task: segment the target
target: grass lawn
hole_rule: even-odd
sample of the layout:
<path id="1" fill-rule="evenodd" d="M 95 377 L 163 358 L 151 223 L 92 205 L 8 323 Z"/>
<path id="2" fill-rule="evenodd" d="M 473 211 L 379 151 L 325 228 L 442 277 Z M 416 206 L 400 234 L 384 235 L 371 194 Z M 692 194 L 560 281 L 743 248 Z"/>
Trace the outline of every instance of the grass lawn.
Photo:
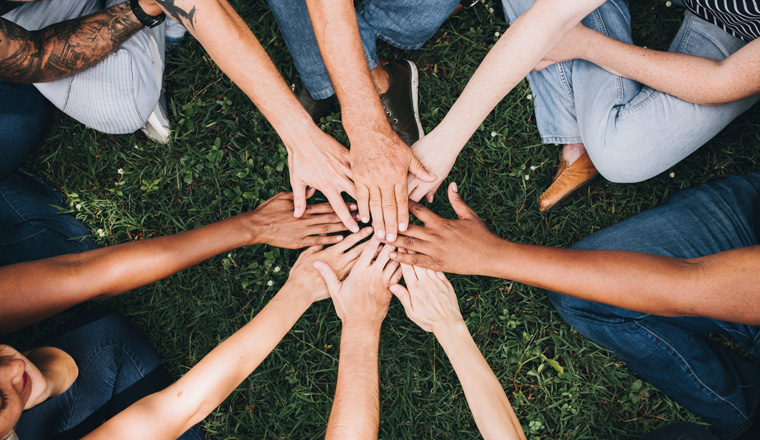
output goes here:
<path id="1" fill-rule="evenodd" d="M 143 135 L 113 136 L 97 133 L 60 114 L 46 141 L 28 165 L 64 195 L 66 208 L 89 227 L 93 236 L 102 246 L 185 231 L 249 210 L 279 191 L 288 189 L 286 152 L 275 132 L 244 94 L 225 77 L 195 40 L 191 38 L 169 59 L 166 77 L 173 134 L 168 146 L 151 143 Z M 581 337 L 560 319 L 541 290 L 504 280 L 475 277 L 451 276 L 470 330 L 510 398 L 530 439 L 634 439 L 667 422 L 699 419 L 633 375 L 609 353 Z M 675 190 L 758 168 L 760 160 L 760 125 L 757 106 L 744 114 L 704 147 L 669 171 L 641 184 L 615 184 L 599 179 L 567 205 L 545 216 L 538 211 L 537 197 L 550 183 L 558 162 L 558 148 L 539 143 L 528 85 L 524 81 L 491 113 L 460 156 L 448 180 L 457 181 L 464 198 L 498 235 L 519 242 L 566 247 L 588 234 L 664 202 Z M 184 373 L 216 345 L 255 315 L 284 282 L 298 252 L 256 245 L 219 256 L 172 277 L 109 301 L 80 305 L 79 309 L 105 305 L 120 310 L 146 333 L 175 378 Z M 316 439 L 324 436 L 337 376 L 340 323 L 329 301 L 313 305 L 261 366 L 202 424 L 217 439 Z M 381 439 L 465 439 L 480 438 L 457 378 L 437 341 L 406 318 L 401 305 L 394 299 L 383 329 L 380 351 Z M 422 121 L 428 132 L 442 119 L 481 60 L 506 27 L 499 3 L 487 0 L 449 20 L 420 51 L 402 52 L 380 45 L 383 57 L 412 59 L 420 68 Z M 656 0 L 631 2 L 636 42 L 649 47 L 667 48 L 679 25 L 682 11 Z M 297 74 L 266 2 L 238 1 L 234 4 L 280 68 L 288 83 L 296 82 Z M 27 346 L 47 335 L 69 312 L 11 337 Z M 323 129 L 347 145 L 338 117 L 325 121 Z M 450 217 L 453 213 L 441 190 L 432 209 Z"/>

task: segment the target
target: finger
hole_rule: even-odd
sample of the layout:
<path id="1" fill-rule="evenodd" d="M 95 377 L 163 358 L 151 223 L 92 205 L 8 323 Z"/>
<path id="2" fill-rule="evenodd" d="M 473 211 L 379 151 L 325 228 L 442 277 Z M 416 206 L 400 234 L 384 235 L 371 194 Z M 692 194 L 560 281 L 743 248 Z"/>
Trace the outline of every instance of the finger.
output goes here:
<path id="1" fill-rule="evenodd" d="M 404 307 L 407 314 L 411 313 L 413 311 L 412 308 L 411 298 L 409 293 L 406 288 L 398 284 L 395 284 L 390 287 L 390 290 L 398 299 Z"/>
<path id="2" fill-rule="evenodd" d="M 436 214 L 432 211 L 423 205 L 417 202 L 409 201 L 409 209 L 412 214 L 426 225 L 431 222 L 435 222 L 441 220 L 441 217 Z"/>
<path id="3" fill-rule="evenodd" d="M 418 202 L 421 200 L 424 195 L 424 191 L 420 186 L 416 186 L 414 189 L 410 188 L 409 189 L 410 192 L 408 198 L 413 201 Z"/>
<path id="4" fill-rule="evenodd" d="M 344 237 L 340 235 L 319 235 L 317 236 L 309 236 L 305 237 L 302 241 L 303 245 L 308 246 L 320 246 L 334 244 L 344 241 Z"/>
<path id="5" fill-rule="evenodd" d="M 300 182 L 292 184 L 293 188 L 294 206 L 294 217 L 299 218 L 304 214 L 306 207 L 306 185 Z"/>
<path id="6" fill-rule="evenodd" d="M 311 215 L 329 214 L 334 213 L 334 209 L 332 207 L 330 203 L 317 203 L 319 204 L 307 205 L 304 213 Z"/>
<path id="7" fill-rule="evenodd" d="M 368 188 L 364 185 L 360 183 L 356 183 L 356 197 L 359 213 L 360 218 L 363 223 L 368 223 L 370 218 L 369 202 L 370 196 Z"/>
<path id="8" fill-rule="evenodd" d="M 401 269 L 404 279 L 409 287 L 414 286 L 418 282 L 418 278 L 411 265 L 407 264 L 401 264 Z"/>
<path id="9" fill-rule="evenodd" d="M 394 271 L 390 279 L 390 284 L 396 284 L 401 280 L 402 276 L 402 272 L 400 266 L 400 264 L 399 264 L 395 266 Z"/>
<path id="10" fill-rule="evenodd" d="M 414 266 L 426 267 L 430 268 L 437 269 L 437 267 L 434 261 L 430 256 L 420 253 L 400 253 L 396 252 L 389 256 L 391 259 L 400 263 L 409 265 Z"/>
<path id="11" fill-rule="evenodd" d="M 389 254 L 394 250 L 395 250 L 395 246 L 385 244 L 382 248 L 380 252 L 377 256 L 375 260 L 375 264 L 381 269 L 385 267 L 390 260 Z"/>
<path id="12" fill-rule="evenodd" d="M 429 249 L 429 242 L 408 236 L 403 235 L 398 237 L 398 239 L 393 242 L 388 242 L 389 244 L 411 251 L 415 252 L 426 253 Z"/>
<path id="13" fill-rule="evenodd" d="M 352 217 L 350 211 L 339 194 L 331 192 L 327 192 L 325 195 L 336 214 L 347 228 L 353 232 L 358 232 L 360 228 L 356 222 Z"/>
<path id="14" fill-rule="evenodd" d="M 381 239 L 390 237 L 390 239 L 394 239 L 397 235 L 397 207 L 394 187 L 384 188 L 381 190 L 382 206 L 382 212 L 385 228 L 385 237 L 378 237 Z"/>
<path id="15" fill-rule="evenodd" d="M 346 178 L 341 181 L 342 182 L 340 187 L 342 191 L 347 193 L 348 194 L 352 197 L 356 198 L 356 187 L 355 183 L 351 180 L 349 175 L 349 178 Z"/>
<path id="16" fill-rule="evenodd" d="M 339 291 L 340 286 L 340 282 L 337 276 L 330 266 L 326 263 L 318 261 L 313 264 L 313 266 L 320 274 L 326 283 L 331 296 L 335 293 Z"/>
<path id="17" fill-rule="evenodd" d="M 383 217 L 382 199 L 380 189 L 374 186 L 370 191 L 369 209 L 371 214 L 374 230 L 375 228 L 375 236 L 381 239 L 385 238 L 385 229 Z"/>
<path id="18" fill-rule="evenodd" d="M 312 197 L 315 193 L 316 192 L 316 188 L 308 186 L 306 192 L 306 199 L 308 199 Z"/>
<path id="19" fill-rule="evenodd" d="M 428 202 L 429 203 L 433 203 L 435 194 L 436 191 L 431 191 L 425 195 Z"/>
<path id="20" fill-rule="evenodd" d="M 376 254 L 377 249 L 380 244 L 378 240 L 374 236 L 371 239 L 367 241 L 366 245 L 357 261 L 361 267 L 367 267 L 370 265 Z"/>
<path id="21" fill-rule="evenodd" d="M 383 278 L 387 280 L 390 280 L 393 275 L 400 265 L 400 263 L 390 260 L 389 260 L 383 269 Z"/>
<path id="22" fill-rule="evenodd" d="M 449 186 L 448 191 L 449 201 L 453 208 L 459 219 L 474 218 L 479 219 L 478 215 L 464 202 L 458 192 L 457 184 L 453 181 Z"/>
<path id="23" fill-rule="evenodd" d="M 412 156 L 409 168 L 409 172 L 424 182 L 433 183 L 438 177 L 429 172 L 416 157 Z"/>
<path id="24" fill-rule="evenodd" d="M 367 237 L 372 233 L 372 227 L 368 227 L 364 228 L 357 233 L 351 234 L 346 237 L 340 244 L 330 248 L 330 252 L 342 253 L 351 248 L 357 243 Z"/>
<path id="25" fill-rule="evenodd" d="M 402 232 L 408 228 L 409 221 L 408 200 L 407 189 L 403 185 L 397 184 L 395 187 L 395 195 L 398 214 L 398 230 Z"/>

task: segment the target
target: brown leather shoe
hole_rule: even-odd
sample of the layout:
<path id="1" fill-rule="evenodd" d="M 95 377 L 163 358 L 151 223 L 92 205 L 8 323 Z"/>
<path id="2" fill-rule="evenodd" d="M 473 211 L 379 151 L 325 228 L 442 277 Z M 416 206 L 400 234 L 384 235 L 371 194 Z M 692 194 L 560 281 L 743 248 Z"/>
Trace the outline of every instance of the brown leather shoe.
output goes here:
<path id="1" fill-rule="evenodd" d="M 598 173 L 586 151 L 578 159 L 569 166 L 565 160 L 561 161 L 557 172 L 551 185 L 539 198 L 539 206 L 541 212 L 546 212 L 555 206 L 567 200 L 575 191 L 584 187 L 590 183 L 598 174 Z"/>

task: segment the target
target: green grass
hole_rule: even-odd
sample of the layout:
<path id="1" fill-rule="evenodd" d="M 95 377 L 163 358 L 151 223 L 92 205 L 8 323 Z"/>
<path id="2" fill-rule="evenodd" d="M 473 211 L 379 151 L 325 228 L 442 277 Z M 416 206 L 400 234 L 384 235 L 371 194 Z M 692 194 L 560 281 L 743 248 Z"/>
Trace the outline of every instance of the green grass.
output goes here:
<path id="1" fill-rule="evenodd" d="M 249 210 L 288 186 L 286 153 L 277 135 L 243 93 L 226 78 L 192 38 L 169 60 L 167 74 L 174 139 L 167 145 L 155 145 L 141 135 L 108 136 L 86 128 L 60 114 L 46 141 L 28 165 L 60 191 L 74 215 L 88 226 L 101 246 L 179 232 Z M 558 317 L 541 290 L 504 280 L 451 276 L 470 330 L 505 389 L 530 439 L 634 439 L 666 422 L 697 419 L 649 385 L 642 383 L 609 353 L 579 336 Z M 527 84 L 523 82 L 494 110 L 460 156 L 448 180 L 458 182 L 462 194 L 496 234 L 515 241 L 565 247 L 589 234 L 663 202 L 674 190 L 758 168 L 760 140 L 757 106 L 745 113 L 703 148 L 667 172 L 641 184 L 627 185 L 598 180 L 566 206 L 545 216 L 538 211 L 537 196 L 549 185 L 558 161 L 558 148 L 539 144 Z M 217 344 L 255 315 L 283 283 L 298 252 L 255 246 L 221 255 L 172 277 L 109 301 L 82 305 L 79 309 L 105 305 L 119 310 L 147 334 L 175 378 L 185 372 Z M 329 301 L 313 305 L 265 362 L 203 424 L 218 439 L 310 439 L 323 437 L 334 391 L 338 365 L 339 321 Z M 380 353 L 381 439 L 465 439 L 480 438 L 456 376 L 438 343 L 406 318 L 399 303 L 393 302 L 383 330 Z M 421 50 L 403 53 L 381 44 L 382 56 L 412 59 L 420 67 L 422 120 L 428 132 L 442 119 L 491 45 L 506 28 L 499 5 L 490 0 L 449 20 Z M 632 2 L 636 42 L 656 48 L 666 48 L 679 25 L 680 11 L 655 0 Z M 297 74 L 265 2 L 235 2 L 237 7 L 291 84 Z M 17 334 L 13 339 L 30 345 L 44 337 L 68 313 Z M 346 138 L 337 118 L 325 123 L 323 128 L 345 144 Z M 449 216 L 453 213 L 440 193 L 432 209 Z M 559 363 L 564 372 L 555 371 L 548 360 Z"/>

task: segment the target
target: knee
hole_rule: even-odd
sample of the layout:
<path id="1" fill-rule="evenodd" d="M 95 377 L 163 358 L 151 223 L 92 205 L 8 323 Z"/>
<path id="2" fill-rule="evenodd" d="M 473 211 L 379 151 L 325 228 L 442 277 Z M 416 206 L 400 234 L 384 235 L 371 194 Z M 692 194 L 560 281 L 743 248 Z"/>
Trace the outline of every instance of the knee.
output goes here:
<path id="1" fill-rule="evenodd" d="M 642 150 L 641 145 L 628 145 L 617 141 L 613 147 L 609 141 L 605 144 L 593 143 L 585 144 L 590 157 L 599 174 L 607 180 L 616 183 L 638 183 L 653 177 L 667 169 L 667 166 L 660 163 L 656 160 L 657 155 L 649 154 Z"/>

